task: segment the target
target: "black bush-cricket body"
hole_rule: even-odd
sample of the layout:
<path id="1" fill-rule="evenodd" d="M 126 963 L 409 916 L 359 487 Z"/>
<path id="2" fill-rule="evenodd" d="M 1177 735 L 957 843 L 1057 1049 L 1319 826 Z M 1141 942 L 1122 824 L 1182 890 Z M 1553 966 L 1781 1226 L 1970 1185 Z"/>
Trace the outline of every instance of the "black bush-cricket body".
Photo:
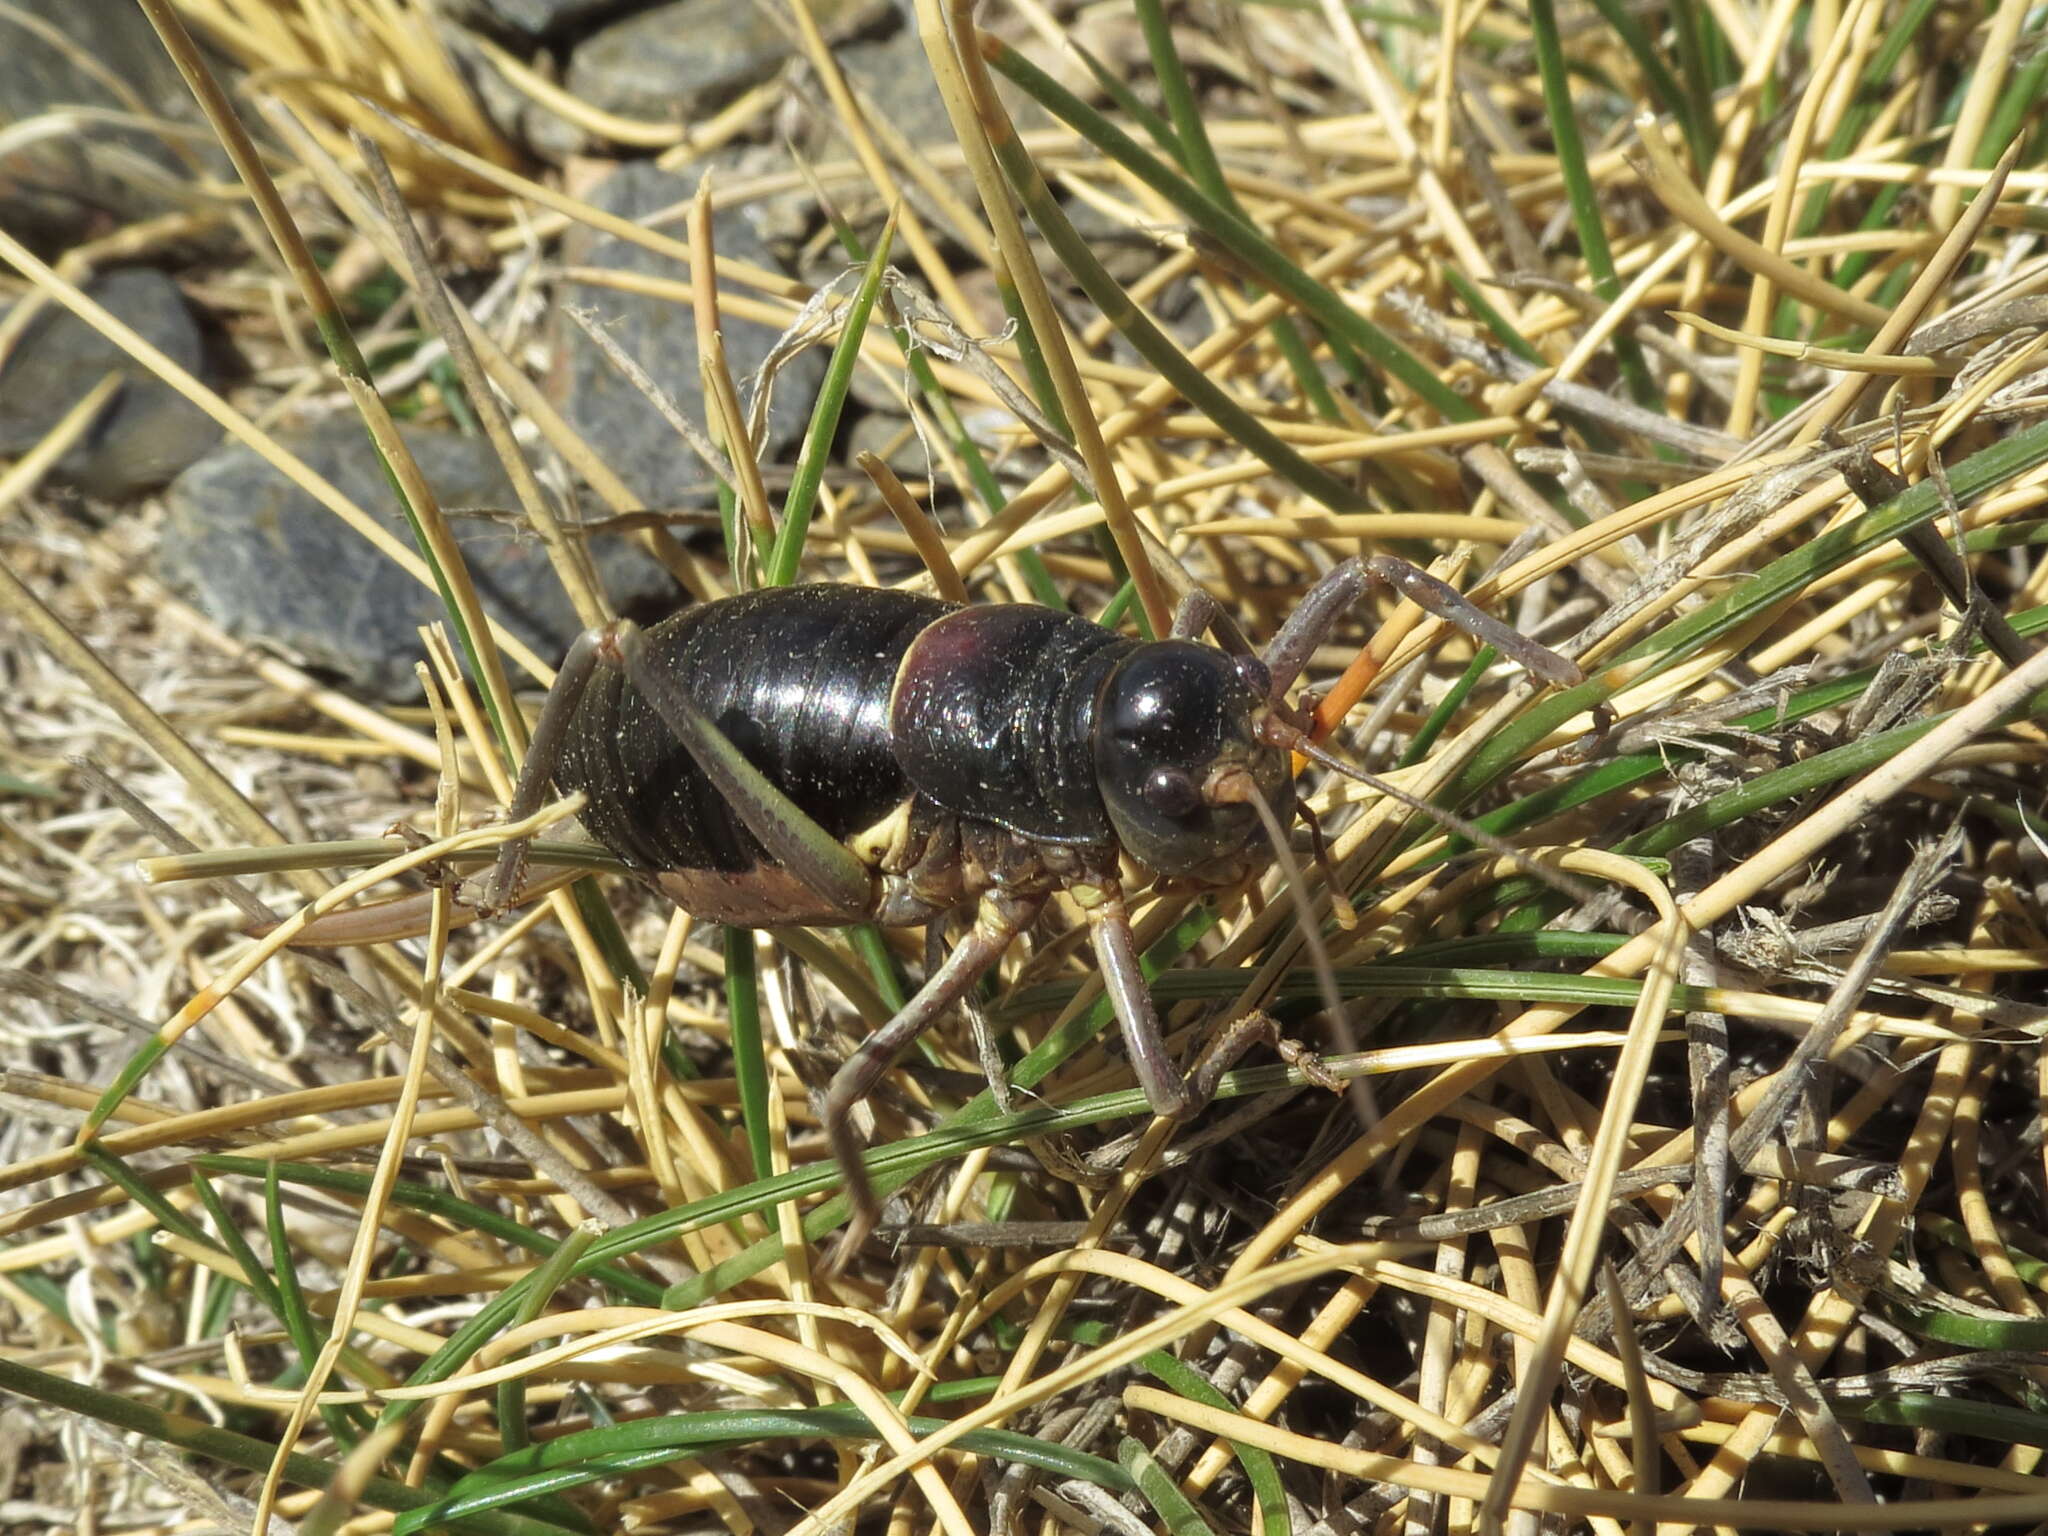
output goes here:
<path id="1" fill-rule="evenodd" d="M 801 813 L 884 877 L 905 875 L 925 856 L 912 890 L 878 890 L 873 904 L 851 911 L 796 883 L 624 672 L 600 668 L 583 693 L 563 744 L 556 782 L 589 797 L 583 820 L 591 834 L 702 918 L 754 924 L 835 924 L 888 916 L 910 920 L 998 885 L 1042 892 L 1084 869 L 1113 874 L 1119 849 L 1169 877 L 1228 884 L 1265 860 L 1256 815 L 1246 804 L 1210 804 L 1201 786 L 1219 766 L 1247 766 L 1283 820 L 1292 811 L 1284 753 L 1253 741 L 1250 720 L 1264 701 L 1263 669 L 1186 640 L 1140 643 L 1072 615 L 1033 605 L 958 606 L 899 591 L 832 585 L 765 589 L 682 611 L 643 636 L 647 663 L 684 683 L 699 709 Z M 982 856 L 946 869 L 946 849 L 960 837 Z"/>

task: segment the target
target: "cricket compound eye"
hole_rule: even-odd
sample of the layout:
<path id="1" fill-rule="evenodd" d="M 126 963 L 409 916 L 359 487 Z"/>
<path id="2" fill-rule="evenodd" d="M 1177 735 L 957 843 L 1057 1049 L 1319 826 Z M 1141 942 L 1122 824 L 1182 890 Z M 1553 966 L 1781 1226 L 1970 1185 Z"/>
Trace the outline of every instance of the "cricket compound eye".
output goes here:
<path id="1" fill-rule="evenodd" d="M 1175 819 L 1185 819 L 1201 807 L 1203 799 L 1200 789 L 1192 775 L 1182 769 L 1171 767 L 1158 767 L 1148 775 L 1141 792 L 1147 804 L 1162 815 Z"/>

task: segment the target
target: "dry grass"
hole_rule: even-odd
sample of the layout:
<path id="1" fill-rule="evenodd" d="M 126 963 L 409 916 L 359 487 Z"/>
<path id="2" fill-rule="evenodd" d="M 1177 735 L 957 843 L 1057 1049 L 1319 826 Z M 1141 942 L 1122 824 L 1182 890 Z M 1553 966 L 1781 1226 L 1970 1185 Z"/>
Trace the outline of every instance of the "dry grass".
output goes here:
<path id="1" fill-rule="evenodd" d="M 174 835 L 210 848 L 377 836 L 401 816 L 431 845 L 359 854 L 409 863 L 490 841 L 542 660 L 495 644 L 344 325 L 427 342 L 435 295 L 397 207 L 486 265 L 531 252 L 542 298 L 570 221 L 611 228 L 489 129 L 407 0 L 179 0 L 185 19 L 256 70 L 237 98 L 277 179 L 242 168 L 275 251 L 192 276 L 253 366 L 231 401 L 179 385 L 359 527 L 366 521 L 257 425 L 348 397 L 405 489 L 423 544 L 392 557 L 448 586 L 457 639 L 430 648 L 433 713 L 373 710 L 232 642 L 134 573 L 154 509 L 92 529 L 37 489 L 95 399 L 0 482 L 0 678 L 0 1026 L 11 1049 L 0 1159 L 0 1526 L 244 1530 L 256 1514 L 367 1531 L 496 1487 L 463 1528 L 824 1531 L 856 1516 L 897 1529 L 1353 1530 L 2048 1528 L 2043 1101 L 2042 615 L 2042 191 L 2029 13 L 1907 4 L 1462 7 L 1352 19 L 1336 6 L 1204 10 L 1172 33 L 1222 178 L 1188 202 L 1091 127 L 1010 137 L 979 61 L 946 56 L 965 148 L 912 158 L 849 95 L 808 26 L 794 31 L 812 63 L 704 125 L 586 123 L 676 164 L 767 128 L 780 101 L 835 115 L 846 158 L 715 188 L 720 203 L 824 190 L 870 242 L 896 209 L 897 317 L 923 293 L 924 396 L 886 325 L 859 335 L 859 365 L 915 396 L 931 474 L 906 499 L 824 476 L 801 578 L 964 585 L 982 601 L 1051 590 L 1093 615 L 1135 568 L 1132 606 L 1158 616 L 1191 578 L 1263 640 L 1336 558 L 1392 546 L 1581 661 L 1591 681 L 1560 697 L 1401 605 L 1362 615 L 1314 678 L 1352 753 L 1596 889 L 1577 901 L 1342 780 L 1310 795 L 1356 918 L 1328 928 L 1371 1119 L 1260 1068 L 1194 1124 L 1093 1130 L 1141 1114 L 1067 913 L 1006 970 L 994 1011 L 1037 1098 L 1009 1117 L 959 1087 L 975 1050 L 952 1023 L 872 1108 L 901 1241 L 824 1280 L 813 1247 L 845 1214 L 812 1110 L 819 1075 L 886 1012 L 891 963 L 836 931 L 709 946 L 691 922 L 618 879 L 558 892 L 520 918 L 366 951 L 344 968 L 243 937 L 251 910 L 331 903 L 337 877 L 292 851 L 220 886 L 146 886 L 130 870 Z M 1201 908 L 1167 896 L 1139 913 L 1184 1056 L 1226 1017 L 1266 1005 L 1326 1045 L 1295 908 L 1271 886 Z M 611 515 L 644 510 L 533 388 L 534 312 L 508 330 L 439 326 L 474 406 L 495 396 Z M 673 301 L 789 327 L 846 313 L 786 276 L 713 258 L 681 222 L 617 232 L 674 256 Z M 1079 87 L 1078 40 L 1154 104 L 1175 75 L 1121 8 L 1053 14 L 1014 0 L 983 20 Z M 0 231 L 22 291 L 92 314 L 73 283 L 104 262 L 248 213 L 222 201 L 173 229 L 125 231 L 48 268 Z M 766 536 L 784 523 L 789 468 L 731 454 L 747 381 L 720 380 L 709 450 Z M 1164 351 L 1127 319 L 1033 176 L 1146 253 L 1117 267 L 1129 296 L 1173 321 Z M 520 492 L 586 617 L 604 610 L 543 487 Z M 643 517 L 648 548 L 700 597 L 732 579 Z M 373 317 L 328 296 L 389 265 L 413 291 Z M 995 262 L 1015 279 L 1020 328 L 983 341 Z M 722 975 L 752 960 L 766 1007 L 728 1012 Z M 411 370 L 406 409 L 445 415 L 448 376 Z M 374 140 L 396 172 L 381 201 L 364 156 Z"/>

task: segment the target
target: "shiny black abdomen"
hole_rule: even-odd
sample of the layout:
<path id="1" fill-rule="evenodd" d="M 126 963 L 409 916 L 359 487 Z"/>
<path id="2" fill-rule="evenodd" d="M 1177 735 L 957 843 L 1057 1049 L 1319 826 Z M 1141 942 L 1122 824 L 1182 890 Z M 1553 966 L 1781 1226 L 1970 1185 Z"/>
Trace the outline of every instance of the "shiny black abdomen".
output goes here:
<path id="1" fill-rule="evenodd" d="M 687 609 L 647 631 L 648 654 L 671 675 L 683 680 L 707 715 L 804 812 L 841 840 L 871 826 L 908 798 L 912 789 L 889 744 L 889 702 L 901 660 L 912 640 L 955 605 L 900 591 L 824 584 L 766 589 Z M 586 691 L 566 740 L 556 778 L 562 789 L 586 791 L 585 828 L 611 850 L 641 869 L 741 872 L 774 863 L 647 703 L 615 672 L 601 668 Z"/>

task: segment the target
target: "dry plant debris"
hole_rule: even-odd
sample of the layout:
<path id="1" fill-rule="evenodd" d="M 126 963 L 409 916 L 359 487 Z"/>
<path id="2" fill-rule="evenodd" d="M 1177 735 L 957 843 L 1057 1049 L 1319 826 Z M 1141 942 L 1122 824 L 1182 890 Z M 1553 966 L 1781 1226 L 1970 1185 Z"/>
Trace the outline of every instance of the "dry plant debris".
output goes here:
<path id="1" fill-rule="evenodd" d="M 173 265 L 244 366 L 229 393 L 173 382 L 356 528 L 372 523 L 267 434 L 294 410 L 359 410 L 419 533 L 390 557 L 447 594 L 450 630 L 421 644 L 427 710 L 375 708 L 219 631 L 138 572 L 157 508 L 91 520 L 44 481 L 114 388 L 95 389 L 0 480 L 0 1033 L 0 1525 L 11 1530 L 772 1530 L 1298 1531 L 2048 1528 L 2048 1196 L 2044 782 L 2048 326 L 2039 12 L 1926 1 L 1436 6 L 915 6 L 959 144 L 914 151 L 840 72 L 802 0 L 785 11 L 792 64 L 708 123 L 621 122 L 417 0 L 142 0 L 238 167 L 173 217 L 111 229 L 47 262 L 0 228 L 15 306 L 0 346 L 49 303 L 101 320 L 78 283 L 118 261 Z M 629 528 L 697 599 L 749 570 L 1044 602 L 1153 625 L 1196 582 L 1259 640 L 1344 555 L 1397 549 L 1578 661 L 1590 681 L 1548 693 L 1411 608 L 1382 604 L 1314 663 L 1320 714 L 1356 758 L 1522 851 L 1482 850 L 1357 783 L 1302 780 L 1329 852 L 1304 877 L 1346 1007 L 1324 1016 L 1297 909 L 1272 881 L 1227 901 L 1151 900 L 1139 922 L 1185 1060 L 1230 1019 L 1266 1007 L 1371 1090 L 1365 1119 L 1276 1066 L 1245 1068 L 1199 1121 L 1146 1124 L 1068 912 L 1018 950 L 987 1003 L 1020 1098 L 997 1114 L 965 1024 L 948 1022 L 870 1107 L 890 1224 L 841 1278 L 814 1261 L 846 1209 L 816 1126 L 816 1086 L 924 961 L 915 933 L 708 934 L 621 878 L 587 879 L 504 921 L 464 926 L 455 876 L 486 857 L 547 658 L 495 638 L 440 510 L 392 426 L 392 411 L 487 432 L 581 615 L 608 611 L 580 549 L 589 527 Z M 606 283 L 695 308 L 709 402 L 677 422 L 676 481 L 722 490 L 664 508 L 576 436 L 546 392 L 558 300 L 604 314 Z M 834 404 L 788 463 L 752 451 L 763 384 L 720 365 L 719 327 L 745 318 L 835 353 L 887 446 L 841 463 Z M 433 934 L 331 958 L 247 936 L 359 876 L 347 863 L 427 871 Z M 673 219 L 622 223 L 582 197 L 609 159 L 781 144 L 797 124 L 834 148 L 706 185 Z M 567 169 L 537 164 L 491 123 L 458 65 L 473 45 L 590 140 Z M 803 209 L 796 275 L 717 255 L 708 206 Z M 575 264 L 581 225 L 669 258 L 661 278 Z M 145 884 L 136 858 L 235 848 L 202 884 Z M 1582 900 L 1528 875 L 1532 858 L 1591 888 Z"/>

